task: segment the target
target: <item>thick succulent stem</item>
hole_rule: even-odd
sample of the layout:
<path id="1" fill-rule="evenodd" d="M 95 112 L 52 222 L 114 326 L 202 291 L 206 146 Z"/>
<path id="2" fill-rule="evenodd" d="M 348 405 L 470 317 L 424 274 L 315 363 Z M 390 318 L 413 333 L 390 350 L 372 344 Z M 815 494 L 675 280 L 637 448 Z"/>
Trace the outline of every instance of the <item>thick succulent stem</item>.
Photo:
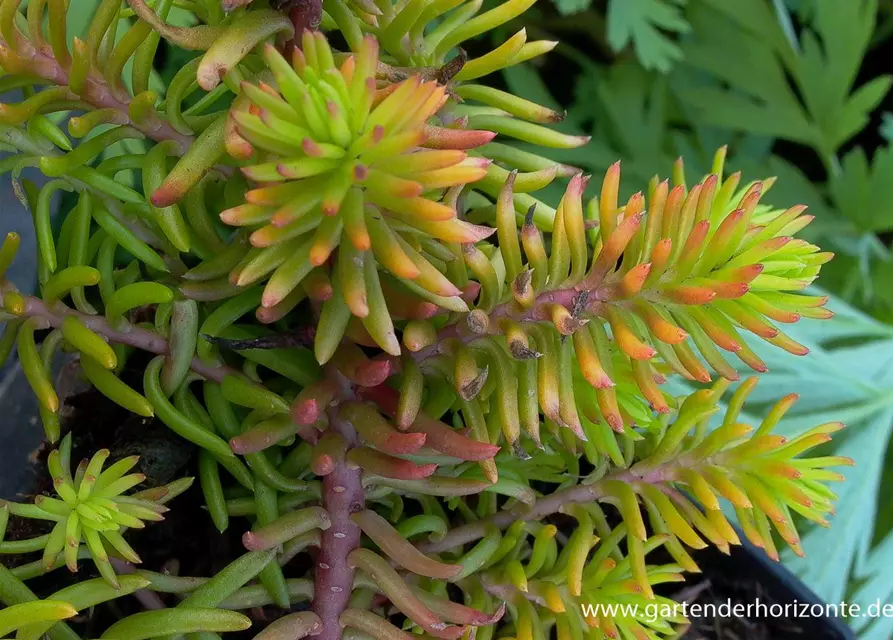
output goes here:
<path id="1" fill-rule="evenodd" d="M 121 123 L 131 126 L 140 131 L 149 138 L 158 142 L 169 140 L 176 142 L 180 148 L 180 153 L 184 152 L 195 142 L 192 136 L 182 134 L 165 121 L 156 117 L 146 122 L 136 123 L 129 117 L 129 100 L 122 100 L 102 78 L 94 73 L 89 73 L 80 96 L 71 95 L 71 100 L 83 100 L 96 109 L 114 109 L 120 113 Z M 55 58 L 39 48 L 33 47 L 29 59 L 25 63 L 28 72 L 37 76 L 54 85 L 65 86 L 69 85 L 69 73 Z M 16 54 L 12 53 L 7 43 L 0 37 L 0 51 L 7 56 Z"/>
<path id="2" fill-rule="evenodd" d="M 663 491 L 670 488 L 661 486 L 674 479 L 676 470 L 687 466 L 684 460 L 674 459 L 640 476 L 629 469 L 620 469 L 605 476 L 600 480 L 590 484 L 580 484 L 566 488 L 541 498 L 531 505 L 520 505 L 511 509 L 504 509 L 486 518 L 451 529 L 442 540 L 422 543 L 418 547 L 425 553 L 439 553 L 482 538 L 490 527 L 506 529 L 516 520 L 536 521 L 560 511 L 564 506 L 576 503 L 587 503 L 597 501 L 606 495 L 605 489 L 609 481 L 619 481 L 627 483 L 638 482 L 658 485 Z"/>
<path id="3" fill-rule="evenodd" d="M 541 292 L 529 308 L 522 308 L 514 300 L 496 305 L 488 315 L 487 325 L 492 328 L 492 333 L 500 333 L 499 324 L 501 320 L 510 320 L 519 323 L 542 322 L 551 322 L 549 308 L 554 305 L 564 306 L 573 316 L 583 311 L 597 314 L 608 305 L 621 300 L 625 303 L 630 303 L 635 299 L 621 299 L 612 283 L 602 282 L 590 290 L 578 287 L 569 287 Z M 446 345 L 455 340 L 466 342 L 476 339 L 481 336 L 468 330 L 464 319 L 448 324 L 438 331 L 436 341 L 429 346 L 411 354 L 417 362 L 421 362 L 441 353 Z M 252 343 L 252 348 L 282 348 L 290 346 L 294 332 L 256 339 Z M 401 360 L 399 356 L 385 356 L 381 357 L 390 363 L 389 376 L 398 375 L 401 371 Z M 639 294 L 645 298 L 646 291 Z"/>
<path id="4" fill-rule="evenodd" d="M 359 469 L 351 469 L 342 461 L 335 465 L 334 471 L 323 479 L 323 504 L 330 515 L 332 526 L 323 533 L 315 571 L 313 610 L 319 617 L 322 623 L 322 629 L 318 636 L 319 640 L 340 640 L 342 632 L 339 618 L 347 607 L 353 585 L 354 571 L 347 563 L 347 555 L 359 546 L 361 534 L 359 527 L 351 521 L 350 514 L 364 510 L 364 498 Z"/>
<path id="5" fill-rule="evenodd" d="M 105 337 L 112 343 L 126 344 L 142 350 L 161 355 L 169 353 L 169 345 L 167 340 L 155 332 L 136 326 L 131 327 L 125 331 L 114 329 L 103 316 L 82 314 L 58 302 L 49 307 L 42 299 L 32 296 L 22 296 L 24 301 L 23 317 L 37 317 L 43 319 L 49 327 L 60 328 L 66 316 L 76 316 L 87 328 Z M 228 374 L 233 372 L 229 367 L 204 362 L 197 357 L 191 361 L 190 369 L 207 379 L 219 382 Z M 0 283 L 0 306 L 2 306 L 3 295 L 12 289 L 11 285 Z"/>
<path id="6" fill-rule="evenodd" d="M 362 511 L 366 506 L 360 468 L 350 468 L 345 460 L 337 460 L 332 472 L 324 477 L 322 493 L 323 505 L 328 512 L 331 520 L 331 526 L 323 532 L 315 569 L 314 592 L 312 607 L 322 624 L 321 632 L 315 637 L 319 640 L 340 640 L 343 632 L 339 620 L 347 606 L 353 587 L 355 570 L 348 564 L 347 556 L 360 545 L 361 531 L 351 518 L 352 514 Z M 336 409 L 330 412 L 330 425 L 353 446 L 357 443 L 357 434 L 351 424 L 339 418 Z"/>
<path id="7" fill-rule="evenodd" d="M 554 305 L 564 306 L 573 316 L 583 311 L 597 314 L 609 304 L 618 299 L 615 289 L 610 283 L 601 282 L 590 290 L 583 289 L 578 286 L 551 290 L 541 292 L 530 307 L 522 308 L 513 300 L 495 306 L 488 316 L 486 324 L 492 333 L 501 333 L 499 327 L 500 321 L 509 320 L 519 323 L 542 322 L 551 322 L 549 308 Z M 466 321 L 460 320 L 448 324 L 438 331 L 436 341 L 429 346 L 410 355 L 419 363 L 443 352 L 444 347 L 454 340 L 468 342 L 481 336 L 468 329 Z M 391 364 L 390 375 L 395 375 L 401 372 L 400 357 L 386 357 Z"/>
<path id="8" fill-rule="evenodd" d="M 280 10 L 286 11 L 294 27 L 294 38 L 286 44 L 285 51 L 289 52 L 294 48 L 300 46 L 301 34 L 306 30 L 314 30 L 318 28 L 322 19 L 322 4 L 321 0 L 279 0 Z"/>

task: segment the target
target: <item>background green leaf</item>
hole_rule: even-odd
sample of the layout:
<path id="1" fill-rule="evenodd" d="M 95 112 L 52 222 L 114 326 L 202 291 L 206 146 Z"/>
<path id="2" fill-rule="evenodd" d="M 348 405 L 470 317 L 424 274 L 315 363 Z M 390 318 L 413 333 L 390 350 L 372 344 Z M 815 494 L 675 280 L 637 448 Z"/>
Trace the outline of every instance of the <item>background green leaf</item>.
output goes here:
<path id="1" fill-rule="evenodd" d="M 674 62 L 682 57 L 681 49 L 663 32 L 683 33 L 689 30 L 689 26 L 682 16 L 680 5 L 684 4 L 686 0 L 610 0 L 607 12 L 607 41 L 616 52 L 632 44 L 643 67 L 667 72 Z"/>

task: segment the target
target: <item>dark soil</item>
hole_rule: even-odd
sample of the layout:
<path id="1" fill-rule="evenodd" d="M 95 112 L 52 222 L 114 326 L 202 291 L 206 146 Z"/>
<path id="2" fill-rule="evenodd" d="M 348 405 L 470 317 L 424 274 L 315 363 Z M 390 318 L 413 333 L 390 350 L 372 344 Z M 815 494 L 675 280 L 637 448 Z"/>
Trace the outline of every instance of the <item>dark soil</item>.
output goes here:
<path id="1" fill-rule="evenodd" d="M 777 638 L 802 638 L 806 632 L 803 627 L 795 620 L 784 618 L 774 618 L 697 615 L 688 613 L 692 624 L 683 638 L 694 640 L 771 640 Z M 759 601 L 770 606 L 777 603 L 770 598 L 761 584 L 750 579 L 724 575 L 716 575 L 711 578 L 703 577 L 678 594 L 676 599 L 692 607 L 702 607 L 698 611 L 712 612 L 714 606 L 718 612 L 721 606 L 740 604 L 745 605 Z"/>
<path id="2" fill-rule="evenodd" d="M 693 556 L 704 572 L 700 574 L 688 574 L 684 588 L 664 593 L 679 602 L 687 602 L 687 612 L 691 625 L 684 637 L 688 640 L 791 640 L 809 638 L 813 640 L 845 640 L 856 637 L 842 620 L 803 616 L 801 610 L 818 602 L 806 588 L 757 550 L 736 547 L 728 557 L 712 547 Z M 730 615 L 728 610 L 736 605 L 742 615 Z M 758 610 L 754 605 L 758 602 L 766 607 Z M 746 608 L 749 604 L 751 608 L 749 614 Z"/>

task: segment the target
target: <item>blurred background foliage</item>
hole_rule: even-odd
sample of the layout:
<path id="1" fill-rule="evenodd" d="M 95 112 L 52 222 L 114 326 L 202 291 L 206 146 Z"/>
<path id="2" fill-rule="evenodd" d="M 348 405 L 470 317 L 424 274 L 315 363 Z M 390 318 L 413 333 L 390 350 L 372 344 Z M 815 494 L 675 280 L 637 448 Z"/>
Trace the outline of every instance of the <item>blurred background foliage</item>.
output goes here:
<path id="1" fill-rule="evenodd" d="M 787 565 L 827 602 L 893 603 L 893 500 L 886 499 L 893 482 L 893 453 L 889 445 L 893 422 L 893 96 L 893 0 L 540 0 L 522 19 L 494 36 L 500 42 L 524 27 L 531 39 L 559 40 L 558 48 L 538 66 L 516 66 L 505 71 L 502 80 L 512 92 L 544 105 L 568 110 L 560 129 L 594 138 L 584 148 L 553 151 L 553 158 L 597 175 L 621 158 L 625 195 L 644 188 L 653 175 L 669 176 L 675 158 L 684 156 L 690 179 L 706 174 L 716 147 L 728 144 L 730 170 L 743 170 L 747 178 L 779 178 L 764 199 L 779 206 L 806 203 L 816 219 L 803 235 L 838 254 L 823 270 L 819 283 L 837 316 L 826 322 L 803 322 L 791 327 L 790 336 L 811 348 L 811 355 L 799 359 L 755 341 L 752 345 L 771 367 L 758 389 L 767 404 L 792 391 L 802 396 L 784 426 L 792 432 L 820 422 L 843 420 L 850 428 L 834 442 L 837 451 L 858 461 L 840 490 L 840 507 L 831 530 L 812 530 L 804 537 L 805 559 L 786 557 Z M 893 618 L 850 620 L 861 638 L 887 640 L 893 636 Z M 188 60 L 161 47 L 157 72 L 168 79 Z M 71 13 L 71 20 L 87 19 L 98 0 L 77 0 L 86 10 Z M 564 186 L 555 184 L 551 199 L 556 200 Z M 176 23 L 185 15 L 174 10 L 169 20 Z M 84 25 L 71 24 L 69 33 L 81 33 Z"/>

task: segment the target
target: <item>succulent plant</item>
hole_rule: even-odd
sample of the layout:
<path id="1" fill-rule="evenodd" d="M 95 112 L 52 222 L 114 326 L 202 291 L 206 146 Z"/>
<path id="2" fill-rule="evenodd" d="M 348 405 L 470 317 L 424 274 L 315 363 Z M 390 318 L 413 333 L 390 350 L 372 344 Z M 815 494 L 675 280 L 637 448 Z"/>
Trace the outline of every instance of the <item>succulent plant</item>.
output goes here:
<path id="1" fill-rule="evenodd" d="M 12 515 L 49 521 L 55 523 L 46 538 L 42 561 L 44 570 L 50 571 L 62 560 L 71 572 L 78 572 L 78 552 L 81 544 L 85 543 L 92 559 L 103 578 L 113 587 L 118 588 L 117 578 L 106 549 L 112 548 L 121 558 L 133 563 L 140 563 L 141 559 L 121 534 L 129 528 L 145 528 L 145 522 L 159 522 L 168 509 L 162 504 L 191 486 L 191 479 L 129 495 L 123 494 L 145 480 L 144 474 L 128 472 L 140 461 L 138 455 L 122 459 L 103 470 L 110 453 L 107 449 L 99 450 L 88 460 L 83 460 L 72 476 L 70 465 L 71 434 L 62 439 L 60 447 L 48 454 L 47 465 L 57 497 L 38 495 L 33 505 L 5 502 L 5 506 Z"/>
<path id="2" fill-rule="evenodd" d="M 408 244 L 400 232 L 414 234 L 429 242 L 472 242 L 488 236 L 493 230 L 461 221 L 452 207 L 422 196 L 424 192 L 464 186 L 485 176 L 487 158 L 468 158 L 464 150 L 491 140 L 493 133 L 439 129 L 428 123 L 447 100 L 446 88 L 433 80 L 424 82 L 416 75 L 378 91 L 374 76 L 378 64 L 377 41 L 366 36 L 356 56 L 350 56 L 336 69 L 332 51 L 322 34 L 305 32 L 301 49 L 295 49 L 294 67 L 270 44 L 263 55 L 279 89 L 243 84 L 244 108 L 238 103 L 230 113 L 232 138 L 227 141 L 231 156 L 249 157 L 256 149 L 261 163 L 242 167 L 243 174 L 261 187 L 246 192 L 246 203 L 222 212 L 221 219 L 230 225 L 255 227 L 249 238 L 253 247 L 229 277 L 242 288 L 270 275 L 260 301 L 265 310 L 278 306 L 294 292 L 310 271 L 325 264 L 338 247 L 336 269 L 344 302 L 383 349 L 397 356 L 400 351 L 378 278 L 378 263 L 395 277 L 415 281 L 433 294 L 453 298 L 462 292 Z M 323 363 L 331 356 L 318 354 Z"/>
<path id="3" fill-rule="evenodd" d="M 802 294 L 832 255 L 795 236 L 811 219 L 800 205 L 780 210 L 760 202 L 775 180 L 747 181 L 725 170 L 725 148 L 717 153 L 709 175 L 689 183 L 680 159 L 672 174 L 622 202 L 619 163 L 608 169 L 595 198 L 586 198 L 589 176 L 529 149 L 580 146 L 587 141 L 550 128 L 562 115 L 473 80 L 547 52 L 555 43 L 527 41 L 524 29 L 476 59 L 456 47 L 519 16 L 533 2 L 510 0 L 480 14 L 482 2 L 225 2 L 202 0 L 182 4 L 192 27 L 168 24 L 171 0 L 102 0 L 84 36 L 68 46 L 65 0 L 0 3 L 0 88 L 23 90 L 23 101 L 0 106 L 0 143 L 16 152 L 2 163 L 34 218 L 39 250 L 39 295 L 26 295 L 3 277 L 20 243 L 11 232 L 0 249 L 3 359 L 16 347 L 51 443 L 62 437 L 60 402 L 49 371 L 60 347 L 77 353 L 85 379 L 110 400 L 145 419 L 156 419 L 196 448 L 195 468 L 208 516 L 220 532 L 236 527 L 246 548 L 214 576 L 179 576 L 139 567 L 126 530 L 157 519 L 190 479 L 123 496 L 142 479 L 128 458 L 107 467 L 104 449 L 70 475 L 68 434 L 47 460 L 58 496 L 0 507 L 3 534 L 8 515 L 56 522 L 48 536 L 0 542 L 0 554 L 44 552 L 42 560 L 0 571 L 0 600 L 27 613 L 18 637 L 78 638 L 62 617 L 131 593 L 148 607 L 111 625 L 101 637 L 122 640 L 181 635 L 202 640 L 263 623 L 236 612 L 266 607 L 279 618 L 259 630 L 261 640 L 432 637 L 537 640 L 555 627 L 557 638 L 672 637 L 682 617 L 613 616 L 587 605 L 669 603 L 654 588 L 698 569 L 691 552 L 711 544 L 726 552 L 741 540 L 721 506 L 728 502 L 745 537 L 777 559 L 777 538 L 801 553 L 794 516 L 825 525 L 835 497 L 826 485 L 843 477 L 828 468 L 852 463 L 846 457 L 808 455 L 843 425 L 824 424 L 789 440 L 771 433 L 796 398 L 786 395 L 753 427 L 738 421 L 756 378 L 741 381 L 729 354 L 759 373 L 767 367 L 751 347 L 753 336 L 797 355 L 807 352 L 776 325 L 830 316 L 823 297 Z M 104 577 L 65 588 L 41 603 L 24 581 L 54 571 L 60 554 L 70 569 L 89 556 Z M 196 53 L 159 93 L 149 85 L 159 39 Z M 58 190 L 77 192 L 57 231 L 50 223 L 50 204 Z M 660 385 L 674 374 L 701 386 L 679 398 Z M 40 187 L 20 177 L 25 167 L 36 167 L 52 179 Z M 564 194 L 553 209 L 543 188 L 567 178 Z M 147 153 L 106 151 L 121 140 L 140 140 Z M 127 369 L 143 368 L 141 389 L 120 378 Z M 654 565 L 648 555 L 660 546 L 674 562 Z M 49 116 L 73 111 L 67 134 Z M 714 416 L 726 391 L 731 395 L 725 416 Z"/>

